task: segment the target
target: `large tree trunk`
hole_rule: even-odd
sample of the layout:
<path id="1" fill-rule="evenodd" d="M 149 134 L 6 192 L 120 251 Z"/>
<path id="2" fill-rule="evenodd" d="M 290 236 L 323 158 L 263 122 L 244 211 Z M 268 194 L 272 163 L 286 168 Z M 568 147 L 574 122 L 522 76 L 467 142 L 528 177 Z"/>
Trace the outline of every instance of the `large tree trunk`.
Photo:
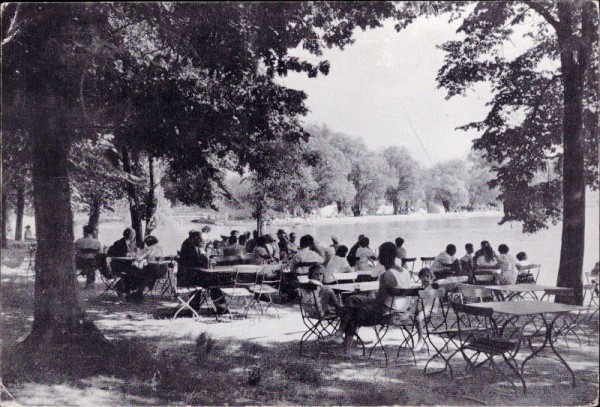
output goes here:
<path id="1" fill-rule="evenodd" d="M 580 44 L 574 33 L 574 2 L 558 2 L 558 8 L 561 28 L 557 30 L 559 47 L 561 52 L 561 64 L 564 93 L 563 137 L 564 154 L 563 167 L 563 197 L 564 203 L 562 237 L 559 268 L 556 286 L 573 288 L 575 297 L 556 297 L 557 302 L 572 302 L 576 304 L 583 304 L 582 274 L 584 250 L 585 222 L 585 178 L 584 155 L 584 134 L 582 126 L 582 106 L 583 82 L 588 56 L 583 46 L 578 47 L 574 44 Z M 591 28 L 586 26 L 584 13 L 584 22 L 583 31 Z"/>
<path id="2" fill-rule="evenodd" d="M 2 229 L 2 248 L 7 248 L 7 229 L 9 220 L 8 213 L 8 195 L 4 189 L 2 192 L 2 205 L 1 209 L 2 213 L 1 215 Z"/>
<path id="3" fill-rule="evenodd" d="M 94 228 L 93 237 L 97 239 L 99 232 L 98 230 L 101 211 L 101 207 L 98 201 L 93 201 L 90 205 L 89 211 L 88 224 Z"/>
<path id="4" fill-rule="evenodd" d="M 149 236 L 156 226 L 156 219 L 155 217 L 157 205 L 157 201 L 155 195 L 155 190 L 154 169 L 153 158 L 149 156 L 148 160 L 149 164 L 149 187 L 148 194 L 146 198 L 146 202 L 145 209 L 146 209 L 145 218 L 146 221 L 145 236 Z"/>
<path id="5" fill-rule="evenodd" d="M 63 122 L 54 108 L 41 109 L 37 108 L 38 119 L 32 124 L 33 146 L 33 177 L 35 220 L 38 248 L 35 262 L 34 315 L 32 330 L 24 344 L 29 348 L 47 349 L 49 345 L 57 345 L 87 340 L 81 337 L 94 333 L 98 338 L 98 332 L 92 324 L 84 322 L 84 313 L 77 294 L 78 290 L 73 259 L 73 217 L 71 209 L 71 196 L 67 171 L 67 129 L 62 127 Z M 86 346 L 97 346 L 92 339 Z M 53 98 L 47 98 L 50 105 Z"/>
<path id="6" fill-rule="evenodd" d="M 15 235 L 15 240 L 20 242 L 23 238 L 22 234 L 23 226 L 23 220 L 25 204 L 25 192 L 23 187 L 19 187 L 17 190 L 16 218 Z"/>
<path id="7" fill-rule="evenodd" d="M 136 233 L 136 241 L 138 246 L 142 248 L 143 238 L 142 228 L 143 228 L 140 210 L 140 200 L 134 184 L 130 180 L 127 184 L 127 189 L 132 227 Z M 129 152 L 126 147 L 122 147 L 122 152 L 123 170 L 130 175 L 132 174 L 131 163 Z"/>

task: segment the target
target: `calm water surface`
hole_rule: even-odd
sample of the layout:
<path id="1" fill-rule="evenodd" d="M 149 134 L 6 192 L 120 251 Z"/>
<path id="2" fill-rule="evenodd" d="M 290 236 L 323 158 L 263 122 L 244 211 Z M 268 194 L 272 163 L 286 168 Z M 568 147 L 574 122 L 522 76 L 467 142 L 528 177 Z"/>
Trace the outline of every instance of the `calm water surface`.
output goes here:
<path id="1" fill-rule="evenodd" d="M 561 230 L 560 224 L 534 234 L 522 234 L 520 224 L 515 223 L 498 226 L 499 217 L 479 217 L 463 219 L 437 219 L 400 221 L 385 223 L 282 227 L 288 232 L 295 231 L 298 237 L 309 232 L 318 240 L 329 245 L 331 235 L 338 235 L 346 246 L 350 246 L 355 243 L 359 234 L 364 234 L 370 238 L 371 246 L 374 250 L 384 241 L 392 241 L 399 236 L 404 238 L 409 257 L 434 256 L 443 251 L 448 243 L 456 244 L 460 256 L 464 255 L 464 244 L 471 241 L 477 249 L 481 240 L 490 240 L 495 250 L 501 242 L 507 244 L 513 256 L 520 251 L 526 251 L 531 262 L 543 264 L 538 282 L 542 284 L 555 284 L 560 254 Z M 174 219 L 158 227 L 154 234 L 159 239 L 159 243 L 168 254 L 175 254 L 191 228 L 199 229 L 201 225 L 195 223 Z M 584 265 L 584 271 L 590 271 L 599 256 L 599 226 L 598 202 L 589 202 L 586 209 L 586 235 Z M 100 225 L 100 240 L 107 246 L 119 238 L 125 225 L 117 223 L 106 223 Z M 230 229 L 236 229 L 241 231 L 250 230 L 250 226 L 212 226 L 212 235 L 229 234 Z M 274 235 L 281 226 L 266 226 L 265 231 Z M 417 261 L 415 268 L 421 264 Z M 76 234 L 81 230 L 77 227 Z"/>

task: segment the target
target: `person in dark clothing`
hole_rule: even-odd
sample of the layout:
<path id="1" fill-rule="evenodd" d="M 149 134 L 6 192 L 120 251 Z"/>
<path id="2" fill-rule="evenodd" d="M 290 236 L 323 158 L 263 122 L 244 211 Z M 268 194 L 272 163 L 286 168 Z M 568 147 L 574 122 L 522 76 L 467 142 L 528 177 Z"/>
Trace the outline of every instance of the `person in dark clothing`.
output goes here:
<path id="1" fill-rule="evenodd" d="M 362 234 L 358 236 L 358 241 L 353 245 L 349 251 L 347 258 L 348 262 L 351 267 L 355 266 L 357 260 L 356 256 L 356 252 L 360 246 L 360 243 L 365 236 Z"/>
<path id="2" fill-rule="evenodd" d="M 133 260 L 117 259 L 112 259 L 110 265 L 113 273 L 122 276 L 115 286 L 116 293 L 120 297 L 124 294 L 129 294 L 135 287 L 130 286 L 131 279 L 126 276 L 136 274 L 138 269 L 133 265 Z M 107 252 L 107 257 L 111 258 L 116 257 L 134 257 L 136 253 L 135 232 L 131 227 L 124 230 L 122 238 L 114 242 Z"/>
<path id="3" fill-rule="evenodd" d="M 199 272 L 189 269 L 197 267 L 208 267 L 209 261 L 205 250 L 202 246 L 202 241 L 200 232 L 193 230 L 188 238 L 182 244 L 179 256 L 179 264 L 180 268 L 177 273 L 177 285 L 183 287 L 187 286 L 204 285 L 205 281 Z M 222 292 L 219 288 L 210 288 L 210 294 L 211 298 L 219 314 L 227 312 L 227 307 L 225 299 Z M 200 299 L 197 295 L 190 304 L 193 308 L 198 310 L 200 306 Z"/>

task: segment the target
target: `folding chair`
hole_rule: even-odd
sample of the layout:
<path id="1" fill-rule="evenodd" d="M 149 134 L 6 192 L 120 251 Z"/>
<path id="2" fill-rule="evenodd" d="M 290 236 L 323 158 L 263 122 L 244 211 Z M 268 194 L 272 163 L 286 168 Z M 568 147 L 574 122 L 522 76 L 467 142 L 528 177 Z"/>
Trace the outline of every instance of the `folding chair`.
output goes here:
<path id="1" fill-rule="evenodd" d="M 206 291 L 203 287 L 197 286 L 193 286 L 189 287 L 175 287 L 175 294 L 176 298 L 179 302 L 179 307 L 176 311 L 172 319 L 175 320 L 180 313 L 185 310 L 190 310 L 193 316 L 194 320 L 199 320 L 200 316 L 196 310 L 191 306 L 191 303 L 197 295 L 206 295 Z"/>
<path id="2" fill-rule="evenodd" d="M 435 257 L 420 257 L 421 263 L 421 268 L 426 267 L 431 267 L 432 264 L 435 259 Z"/>
<path id="3" fill-rule="evenodd" d="M 416 366 L 416 358 L 414 352 L 414 337 L 416 330 L 418 313 L 422 311 L 422 304 L 420 300 L 419 293 L 423 288 L 415 288 L 413 289 L 397 289 L 397 293 L 393 296 L 394 300 L 398 298 L 409 298 L 410 304 L 406 311 L 400 311 L 391 309 L 382 315 L 380 320 L 370 325 L 361 325 L 364 326 L 370 326 L 374 329 L 377 339 L 370 351 L 368 358 L 370 358 L 379 345 L 384 353 L 386 368 L 388 364 L 388 356 L 383 341 L 390 327 L 395 327 L 399 328 L 403 338 L 398 348 L 397 359 L 399 358 L 401 349 L 408 349 L 411 353 Z"/>
<path id="4" fill-rule="evenodd" d="M 86 277 L 86 289 L 87 287 L 87 278 L 88 274 L 95 273 L 98 267 L 96 256 L 98 255 L 99 251 L 98 249 L 90 248 L 79 249 L 79 255 L 91 255 L 95 256 L 91 258 L 81 257 L 76 255 L 75 260 L 76 270 L 78 271 L 78 275 Z"/>
<path id="5" fill-rule="evenodd" d="M 97 266 L 100 273 L 100 277 L 101 281 L 105 284 L 105 288 L 100 296 L 106 295 L 107 293 L 114 292 L 117 296 L 116 286 L 119 281 L 121 277 L 119 274 L 112 271 L 108 262 L 108 259 L 105 253 L 98 253 L 96 257 Z"/>
<path id="6" fill-rule="evenodd" d="M 408 270 L 409 270 L 410 274 L 411 277 L 414 282 L 418 282 L 418 275 L 415 275 L 414 271 L 414 267 L 416 259 L 417 258 L 405 258 L 401 260 L 402 267 Z"/>
<path id="7" fill-rule="evenodd" d="M 476 268 L 473 274 L 474 285 L 495 285 L 497 276 L 493 269 L 485 268 Z"/>
<path id="8" fill-rule="evenodd" d="M 228 309 L 227 313 L 232 320 L 234 315 L 230 312 L 234 301 L 236 302 L 239 307 L 243 309 L 244 313 L 243 316 L 246 317 L 251 306 L 254 306 L 260 316 L 260 310 L 254 299 L 254 295 L 250 290 L 251 287 L 256 287 L 258 280 L 258 275 L 261 271 L 263 266 L 253 265 L 239 265 L 234 267 L 235 271 L 233 287 L 221 288 L 223 295 L 228 302 Z"/>
<path id="9" fill-rule="evenodd" d="M 37 245 L 35 242 L 34 244 L 30 244 L 28 248 L 28 265 L 26 270 L 26 274 L 28 274 L 31 269 L 32 274 L 35 274 L 35 260 L 37 249 Z"/>
<path id="10" fill-rule="evenodd" d="M 489 362 L 492 369 L 499 372 L 513 387 L 516 391 L 516 385 L 494 361 L 494 357 L 501 356 L 512 372 L 516 374 L 520 380 L 525 394 L 526 392 L 526 387 L 524 379 L 520 371 L 514 358 L 520 347 L 520 340 L 508 340 L 503 337 L 502 333 L 493 317 L 493 310 L 490 308 L 483 308 L 455 303 L 452 306 L 456 315 L 457 327 L 459 332 L 458 337 L 460 340 L 460 351 L 469 368 L 473 370 Z M 477 321 L 479 325 L 477 330 L 473 331 L 473 320 Z M 480 355 L 484 355 L 485 359 L 481 362 L 477 363 Z M 467 356 L 467 351 L 474 352 L 471 356 Z"/>
<path id="11" fill-rule="evenodd" d="M 581 341 L 580 337 L 577 333 L 578 330 L 582 336 L 587 339 L 588 344 L 591 344 L 591 335 L 582 327 L 580 323 L 583 319 L 583 311 L 571 311 L 573 312 L 566 313 L 561 316 L 561 322 L 560 324 L 556 321 L 553 326 L 554 333 L 551 337 L 556 340 L 559 336 L 563 338 L 568 349 L 569 347 L 569 343 L 568 336 L 571 335 L 575 336 L 581 348 Z M 571 292 L 564 293 L 566 292 L 564 290 L 550 289 L 545 289 L 542 298 L 539 300 L 553 301 L 557 294 L 564 298 L 566 296 L 571 298 L 575 295 Z"/>
<path id="12" fill-rule="evenodd" d="M 318 345 L 319 341 L 331 336 L 339 329 L 340 318 L 337 314 L 325 314 L 322 309 L 317 294 L 317 285 L 309 282 L 298 284 L 299 302 L 302 320 L 307 329 L 302 336 L 300 340 L 300 354 L 303 355 L 303 345 L 310 338 L 315 337 Z"/>
<path id="13" fill-rule="evenodd" d="M 155 288 L 158 287 L 160 294 L 160 298 L 164 298 L 166 294 L 170 298 L 176 298 L 177 295 L 176 290 L 176 285 L 173 281 L 175 278 L 175 265 L 177 258 L 176 256 L 166 256 L 160 258 L 160 260 L 166 262 L 167 267 L 166 274 L 161 278 L 156 281 Z"/>
<path id="14" fill-rule="evenodd" d="M 587 317 L 590 321 L 595 314 L 599 312 L 599 276 L 593 276 L 591 272 L 585 272 L 586 282 L 583 287 L 584 293 L 583 304 L 585 304 L 585 300 L 588 293 L 589 293 L 590 297 L 588 304 L 588 313 Z M 591 313 L 590 312 L 592 308 L 596 309 Z"/>
<path id="15" fill-rule="evenodd" d="M 279 286 L 281 279 L 280 275 L 282 266 L 279 264 L 273 264 L 271 265 L 264 265 L 259 273 L 256 284 L 249 287 L 249 291 L 254 294 L 253 300 L 260 309 L 261 315 L 264 315 L 270 307 L 274 308 L 279 319 L 279 312 L 273 300 L 272 296 L 279 293 Z M 267 307 L 263 312 L 262 302 L 267 302 Z"/>
<path id="16" fill-rule="evenodd" d="M 517 265 L 518 274 L 516 284 L 526 283 L 531 283 L 535 284 L 537 281 L 541 267 L 541 264 L 529 264 L 531 265 L 521 266 Z M 534 275 L 535 272 L 535 277 Z"/>

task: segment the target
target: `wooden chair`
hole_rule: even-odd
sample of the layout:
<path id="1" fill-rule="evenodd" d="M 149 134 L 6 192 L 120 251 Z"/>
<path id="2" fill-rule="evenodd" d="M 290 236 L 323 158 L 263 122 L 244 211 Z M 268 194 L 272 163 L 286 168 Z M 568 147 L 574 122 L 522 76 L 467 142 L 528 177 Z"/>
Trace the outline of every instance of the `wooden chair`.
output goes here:
<path id="1" fill-rule="evenodd" d="M 319 341 L 331 336 L 338 330 L 340 319 L 339 315 L 335 314 L 328 314 L 322 310 L 317 293 L 317 286 L 313 283 L 310 282 L 298 284 L 299 300 L 300 309 L 303 323 L 307 329 L 303 334 L 300 340 L 300 354 L 303 355 L 303 347 L 307 340 L 313 337 L 317 340 L 317 347 L 320 351 Z"/>

